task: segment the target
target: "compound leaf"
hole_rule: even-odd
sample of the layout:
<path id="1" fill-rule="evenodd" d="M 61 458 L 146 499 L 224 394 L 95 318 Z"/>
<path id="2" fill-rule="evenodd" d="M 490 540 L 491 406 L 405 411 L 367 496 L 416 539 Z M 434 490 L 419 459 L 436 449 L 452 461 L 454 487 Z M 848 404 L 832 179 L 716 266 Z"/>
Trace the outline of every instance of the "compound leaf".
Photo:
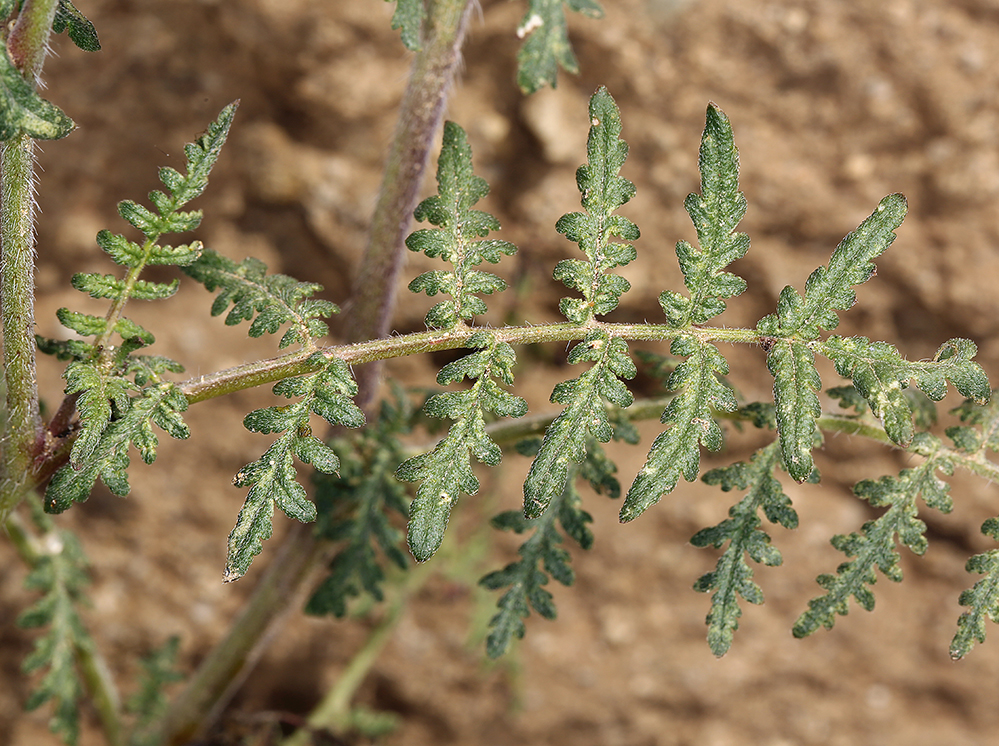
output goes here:
<path id="1" fill-rule="evenodd" d="M 293 456 L 326 473 L 335 473 L 339 466 L 339 460 L 333 451 L 312 435 L 310 420 L 311 414 L 318 414 L 330 424 L 356 428 L 365 424 L 364 415 L 351 399 L 358 391 L 347 365 L 338 358 L 327 360 L 318 351 L 309 360 L 319 368 L 317 372 L 281 381 L 273 387 L 275 394 L 290 398 L 296 396 L 301 398 L 292 404 L 252 411 L 244 419 L 244 426 L 254 432 L 283 433 L 259 459 L 240 470 L 232 482 L 238 487 L 250 487 L 228 542 L 228 553 L 224 576 L 226 582 L 237 580 L 245 574 L 254 556 L 262 552 L 262 542 L 271 536 L 274 507 L 280 508 L 288 517 L 305 522 L 316 520 L 316 508 L 297 479 Z"/>
<path id="2" fill-rule="evenodd" d="M 917 517 L 917 499 L 921 496 L 929 506 L 944 512 L 950 512 L 949 486 L 937 477 L 937 469 L 949 474 L 954 470 L 950 459 L 940 451 L 940 441 L 928 433 L 921 433 L 914 441 L 913 448 L 928 457 L 920 466 L 901 471 L 898 477 L 886 476 L 877 481 L 865 480 L 855 485 L 855 493 L 866 500 L 874 507 L 889 507 L 879 518 L 865 523 L 860 532 L 834 536 L 831 544 L 851 559 L 838 566 L 836 574 L 819 575 L 818 582 L 826 592 L 809 602 L 809 609 L 800 616 L 793 626 L 793 634 L 799 638 L 809 635 L 821 626 L 831 630 L 837 615 L 847 615 L 850 596 L 866 610 L 873 610 L 875 602 L 874 594 L 868 587 L 876 582 L 878 569 L 891 580 L 898 582 L 903 578 L 896 547 L 896 537 L 916 554 L 923 555 L 927 546 L 925 523 Z"/>
<path id="3" fill-rule="evenodd" d="M 238 263 L 206 248 L 198 260 L 183 268 L 186 274 L 201 283 L 210 291 L 219 291 L 211 308 L 211 315 L 218 316 L 228 311 L 225 320 L 226 325 L 232 326 L 244 321 L 251 321 L 249 336 L 259 337 L 266 333 L 274 334 L 285 324 L 291 325 L 279 341 L 279 348 L 283 349 L 295 343 L 314 348 L 316 339 L 328 335 L 328 326 L 320 320 L 340 311 L 333 303 L 311 298 L 314 294 L 322 290 L 322 285 L 302 282 L 283 274 L 267 274 L 267 266 L 251 256 Z"/>

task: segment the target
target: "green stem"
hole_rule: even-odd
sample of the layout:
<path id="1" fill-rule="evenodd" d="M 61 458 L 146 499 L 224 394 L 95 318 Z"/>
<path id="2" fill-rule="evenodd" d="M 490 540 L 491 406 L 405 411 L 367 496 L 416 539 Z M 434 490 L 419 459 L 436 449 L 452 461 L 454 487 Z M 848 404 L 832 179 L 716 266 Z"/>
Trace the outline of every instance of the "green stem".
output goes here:
<path id="1" fill-rule="evenodd" d="M 0 524 L 21 500 L 30 484 L 31 466 L 41 433 L 36 372 L 34 329 L 34 141 L 27 136 L 19 134 L 4 142 L 0 154 L 0 300 L 2 317 L 7 416 L 2 437 L 3 449 L 0 464 Z M 7 50 L 12 61 L 26 79 L 37 85 L 58 0 L 26 0 L 7 40 Z"/>
<path id="2" fill-rule="evenodd" d="M 595 329 L 606 331 L 611 337 L 618 337 L 631 341 L 667 341 L 683 334 L 696 336 L 700 341 L 759 344 L 765 337 L 752 329 L 704 327 L 679 330 L 667 325 L 643 324 L 617 324 L 593 321 L 583 326 L 566 322 L 520 327 L 506 327 L 488 330 L 499 341 L 520 345 L 579 340 Z M 191 404 L 317 370 L 317 366 L 306 362 L 314 351 L 304 350 L 279 357 L 247 364 L 199 377 L 178 385 Z M 463 347 L 472 335 L 485 329 L 461 325 L 451 330 L 431 330 L 388 338 L 322 348 L 321 352 L 329 359 L 338 358 L 351 365 Z"/>

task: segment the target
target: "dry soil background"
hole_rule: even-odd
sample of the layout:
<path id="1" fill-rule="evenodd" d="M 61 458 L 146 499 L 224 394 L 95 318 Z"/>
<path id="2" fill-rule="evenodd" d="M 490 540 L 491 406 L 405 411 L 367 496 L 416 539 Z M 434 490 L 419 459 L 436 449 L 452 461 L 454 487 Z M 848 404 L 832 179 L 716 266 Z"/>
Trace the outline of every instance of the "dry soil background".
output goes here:
<path id="1" fill-rule="evenodd" d="M 478 169 L 494 187 L 488 202 L 522 252 L 504 270 L 521 291 L 493 306 L 529 322 L 554 319 L 561 290 L 550 281 L 551 265 L 573 248 L 551 229 L 557 217 L 579 205 L 572 173 L 584 155 L 587 96 L 603 84 L 618 98 L 632 154 L 623 172 L 638 185 L 638 197 L 623 210 L 644 231 L 618 320 L 656 319 L 658 291 L 680 284 L 672 249 L 677 238 L 694 238 L 681 201 L 697 185 L 696 148 L 708 100 L 730 115 L 740 145 L 752 248 L 736 268 L 753 290 L 731 306 L 728 324 L 751 323 L 773 308 L 779 288 L 802 281 L 889 191 L 907 194 L 911 214 L 842 328 L 896 342 L 909 358 L 926 357 L 952 335 L 975 338 L 987 371 L 999 377 L 997 199 L 999 195 L 999 3 L 994 0 L 606 1 L 607 18 L 571 23 L 582 74 L 560 77 L 560 87 L 525 100 L 513 85 L 520 2 L 486 1 L 470 32 L 463 75 L 448 113 L 469 131 Z M 824 486 L 786 486 L 802 517 L 800 530 L 773 532 L 786 566 L 757 573 L 768 603 L 748 609 L 731 654 L 715 661 L 703 640 L 708 599 L 689 588 L 714 557 L 687 544 L 692 532 L 723 519 L 730 498 L 700 485 L 684 486 L 635 523 L 620 527 L 613 502 L 593 496 L 597 547 L 575 556 L 577 587 L 555 590 L 561 618 L 552 624 L 532 617 L 525 642 L 506 663 L 487 667 L 476 635 L 495 600 L 469 588 L 476 575 L 510 560 L 513 543 L 469 547 L 476 520 L 517 503 L 522 460 L 509 458 L 494 498 L 466 498 L 452 530 L 451 571 L 420 590 L 357 700 L 402 716 L 389 744 L 635 746 L 685 744 L 991 744 L 998 725 L 999 640 L 993 639 L 959 664 L 947 657 L 967 555 L 986 547 L 977 526 L 999 510 L 993 486 L 955 479 L 956 513 L 927 517 L 932 542 L 925 558 L 904 557 L 905 584 L 879 582 L 876 612 L 854 611 L 829 631 L 795 642 L 789 626 L 818 590 L 813 578 L 841 562 L 827 538 L 856 528 L 873 513 L 849 494 L 851 483 L 904 467 L 899 454 L 832 439 L 821 456 Z M 111 270 L 92 240 L 100 228 L 124 231 L 113 205 L 153 189 L 158 165 L 182 166 L 181 148 L 231 100 L 243 99 L 231 139 L 200 205 L 207 213 L 198 237 L 236 259 L 254 253 L 277 269 L 323 283 L 328 298 L 342 303 L 360 252 L 409 59 L 388 23 L 392 7 L 377 0 L 79 0 L 78 7 L 96 23 L 104 50 L 87 56 L 60 38 L 46 67 L 47 95 L 74 117 L 80 128 L 64 141 L 45 144 L 42 159 L 38 329 L 57 336 L 56 307 L 86 305 L 65 287 L 72 272 Z M 133 494 L 122 501 L 102 491 L 60 520 L 81 531 L 94 567 L 93 607 L 86 614 L 117 675 L 134 676 L 136 656 L 181 633 L 183 665 L 190 669 L 222 632 L 278 545 L 285 518 L 246 580 L 222 586 L 224 541 L 243 498 L 228 479 L 267 445 L 240 427 L 243 413 L 270 400 L 266 390 L 200 405 L 191 412 L 192 441 L 164 445 L 157 465 L 133 470 Z M 371 622 L 332 622 L 294 617 L 231 706 L 224 733 L 265 732 L 270 712 L 305 713 L 348 662 Z M 242 331 L 199 321 L 211 303 L 206 293 L 189 286 L 167 307 L 130 310 L 193 375 L 272 353 L 272 342 L 246 343 Z M 24 573 L 7 547 L 0 547 L 5 572 L 0 580 L 0 743 L 50 744 L 45 712 L 20 713 L 29 686 L 16 672 L 34 637 L 11 624 L 29 598 L 21 588 Z M 762 354 L 735 350 L 733 379 L 750 398 L 768 394 Z M 543 411 L 553 382 L 570 374 L 544 366 L 521 376 L 533 409 Z M 428 384 L 438 359 L 394 364 L 390 374 L 407 383 Z M 397 331 L 420 329 L 429 300 L 401 303 Z M 48 367 L 43 384 L 49 402 L 59 398 L 58 371 Z M 641 454 L 620 454 L 624 481 L 640 466 Z M 747 440 L 735 439 L 730 457 L 746 455 Z M 562 349 L 545 352 L 548 366 L 559 366 Z M 90 725 L 83 743 L 99 743 Z"/>

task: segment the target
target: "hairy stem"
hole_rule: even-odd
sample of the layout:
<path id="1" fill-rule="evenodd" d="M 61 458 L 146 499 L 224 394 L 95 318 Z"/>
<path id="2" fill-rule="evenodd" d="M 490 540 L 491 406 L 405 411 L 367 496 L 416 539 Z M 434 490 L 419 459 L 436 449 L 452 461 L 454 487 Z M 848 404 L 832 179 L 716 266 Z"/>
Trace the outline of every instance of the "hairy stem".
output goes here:
<path id="1" fill-rule="evenodd" d="M 20 501 L 30 484 L 31 465 L 41 431 L 37 387 L 34 330 L 34 141 L 25 135 L 19 133 L 3 143 L 0 156 L 0 304 L 2 315 L 7 414 L 2 435 L 2 462 L 0 466 L 0 525 Z M 48 39 L 58 0 L 26 0 L 7 40 L 8 51 L 14 64 L 28 81 L 37 84 L 47 48 Z"/>

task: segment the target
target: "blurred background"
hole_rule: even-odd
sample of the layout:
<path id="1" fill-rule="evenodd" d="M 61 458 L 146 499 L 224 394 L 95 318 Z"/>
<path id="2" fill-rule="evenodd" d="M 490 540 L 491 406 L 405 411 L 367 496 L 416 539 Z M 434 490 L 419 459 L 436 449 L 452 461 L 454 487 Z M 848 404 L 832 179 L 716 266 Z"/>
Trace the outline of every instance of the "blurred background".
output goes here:
<path id="1" fill-rule="evenodd" d="M 893 341 L 909 359 L 925 358 L 954 335 L 975 339 L 985 371 L 999 377 L 999 240 L 999 59 L 999 3 L 994 0 L 700 0 L 606 0 L 604 20 L 569 19 L 581 74 L 560 74 L 558 87 L 526 98 L 515 87 L 516 30 L 525 3 L 484 0 L 466 42 L 464 69 L 447 113 L 468 131 L 477 170 L 493 187 L 485 204 L 521 251 L 498 268 L 514 288 L 491 302 L 490 324 L 554 321 L 564 288 L 550 280 L 553 264 L 577 249 L 553 230 L 558 216 L 579 207 L 573 171 L 585 158 L 588 96 L 605 84 L 620 106 L 631 155 L 623 170 L 639 193 L 621 212 L 641 227 L 637 261 L 622 271 L 633 285 L 613 320 L 659 322 L 658 292 L 682 285 L 673 250 L 676 240 L 696 238 L 681 202 L 698 185 L 697 150 L 707 102 L 719 104 L 733 122 L 749 211 L 741 227 L 753 239 L 749 254 L 733 267 L 751 286 L 721 321 L 748 326 L 772 310 L 783 285 L 797 286 L 889 192 L 905 193 L 911 212 L 838 331 Z M 756 570 L 768 602 L 747 609 L 731 653 L 716 661 L 704 640 L 709 598 L 690 589 L 717 556 L 687 543 L 693 532 L 722 520 L 736 497 L 699 484 L 683 485 L 635 523 L 619 525 L 615 502 L 592 494 L 585 507 L 595 515 L 596 547 L 574 553 L 577 585 L 554 588 L 559 620 L 529 619 L 526 640 L 502 661 L 487 665 L 481 638 L 497 597 L 474 588 L 477 577 L 513 559 L 516 541 L 480 530 L 488 515 L 518 506 L 526 459 L 511 455 L 478 498 L 463 498 L 435 575 L 416 594 L 356 702 L 400 717 L 388 744 L 607 746 L 993 743 L 999 717 L 991 684 L 999 679 L 999 640 L 993 639 L 958 664 L 947 657 L 961 590 L 975 582 L 962 568 L 968 556 L 989 547 L 977 528 L 999 509 L 994 487 L 962 476 L 953 480 L 954 514 L 926 514 L 931 548 L 919 559 L 903 548 L 904 584 L 880 580 L 873 614 L 855 608 L 830 631 L 794 641 L 789 627 L 820 589 L 813 580 L 844 560 L 827 541 L 877 515 L 851 494 L 852 483 L 905 468 L 904 454 L 831 436 L 819 456 L 822 486 L 784 484 L 802 519 L 798 531 L 771 530 L 785 567 Z M 197 237 L 236 260 L 253 254 L 277 270 L 325 285 L 324 297 L 343 304 L 361 252 L 410 59 L 389 23 L 394 5 L 374 0 L 79 0 L 77 7 L 95 23 L 104 50 L 86 55 L 59 36 L 45 68 L 46 94 L 80 126 L 67 140 L 42 144 L 37 325 L 41 335 L 64 336 L 53 314 L 61 305 L 100 312 L 67 284 L 75 271 L 113 271 L 93 240 L 98 230 L 126 231 L 114 207 L 120 199 L 144 200 L 161 165 L 183 167 L 183 149 L 234 98 L 242 101 L 229 143 L 198 206 L 206 215 Z M 230 477 L 270 442 L 241 428 L 243 414 L 273 401 L 264 389 L 202 404 L 190 411 L 191 442 L 163 444 L 156 465 L 132 468 L 133 493 L 124 501 L 102 490 L 59 520 L 80 531 L 94 568 L 93 605 L 86 616 L 117 674 L 134 678 L 138 656 L 180 633 L 182 665 L 189 671 L 221 635 L 279 544 L 289 520 L 277 516 L 275 534 L 244 581 L 222 586 L 225 540 L 244 497 Z M 293 616 L 229 708 L 218 744 L 261 732 L 282 713 L 305 715 L 342 671 L 378 618 L 378 609 L 345 622 Z M 211 296 L 189 282 L 168 305 L 128 310 L 156 333 L 158 350 L 183 362 L 192 376 L 274 353 L 274 340 L 253 340 L 207 316 Z M 17 672 L 34 636 L 7 623 L 0 634 L 0 744 L 50 744 L 46 711 L 22 713 L 29 683 Z M 519 393 L 544 412 L 554 382 L 575 376 L 559 349 L 523 350 Z M 770 396 L 763 351 L 728 349 L 735 386 L 749 400 Z M 6 545 L 0 547 L 0 619 L 11 621 L 31 597 L 22 589 L 24 572 Z M 406 385 L 428 386 L 445 357 L 394 361 L 388 375 Z M 417 331 L 432 301 L 422 296 L 401 302 L 394 330 Z M 657 430 L 655 422 L 642 427 L 644 449 L 618 451 L 622 481 L 629 484 Z M 704 460 L 705 467 L 747 457 L 762 436 L 734 432 L 727 452 Z M 43 361 L 43 396 L 54 405 L 61 399 L 60 365 Z M 411 256 L 404 281 L 433 265 Z M 656 396 L 654 381 L 638 380 L 635 394 Z"/>

